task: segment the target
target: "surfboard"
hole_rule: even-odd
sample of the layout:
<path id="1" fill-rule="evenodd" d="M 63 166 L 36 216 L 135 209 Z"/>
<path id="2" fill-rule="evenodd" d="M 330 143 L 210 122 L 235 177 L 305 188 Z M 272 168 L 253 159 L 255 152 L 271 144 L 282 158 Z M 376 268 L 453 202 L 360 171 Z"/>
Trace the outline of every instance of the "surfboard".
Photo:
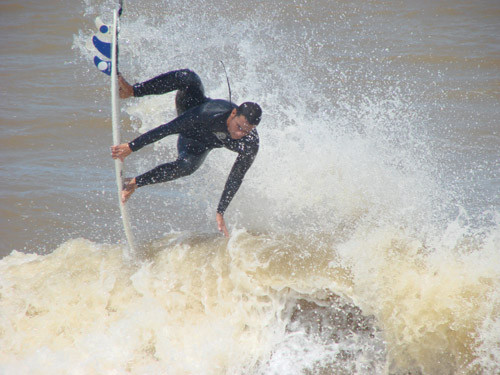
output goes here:
<path id="1" fill-rule="evenodd" d="M 115 10 L 113 14 L 113 25 L 110 27 L 104 24 L 99 17 L 96 20 L 96 25 L 99 31 L 99 36 L 106 40 L 101 40 L 95 34 L 92 39 L 92 43 L 96 49 L 102 56 L 94 56 L 94 63 L 99 70 L 110 76 L 111 88 L 111 104 L 112 124 L 113 144 L 118 146 L 121 142 L 120 137 L 120 116 L 119 97 L 118 74 L 118 48 L 119 10 Z M 133 235 L 128 212 L 126 205 L 121 200 L 121 194 L 124 183 L 123 170 L 124 168 L 122 160 L 115 159 L 115 174 L 121 218 L 129 250 L 129 257 L 136 253 L 135 239 Z M 111 33 L 111 40 L 109 43 L 109 33 Z"/>
<path id="2" fill-rule="evenodd" d="M 95 24 L 98 30 L 98 32 L 92 37 L 91 41 L 91 45 L 98 51 L 100 55 L 94 56 L 94 63 L 97 68 L 102 72 L 110 76 L 111 76 L 111 59 L 112 37 L 112 27 L 108 26 L 102 21 L 100 17 L 95 18 Z M 92 47 L 88 47 L 89 49 Z"/>
<path id="3" fill-rule="evenodd" d="M 97 56 L 95 56 L 94 59 L 94 63 L 99 70 L 108 75 L 111 75 L 111 63 L 112 62 L 103 60 Z"/>
<path id="4" fill-rule="evenodd" d="M 112 122 L 113 144 L 118 145 L 121 143 L 120 138 L 120 116 L 118 78 L 118 32 L 119 22 L 118 11 L 115 9 L 113 16 L 113 21 L 111 53 L 111 100 Z M 115 173 L 121 217 L 125 234 L 131 255 L 136 253 L 135 248 L 135 240 L 132 233 L 128 211 L 126 206 L 121 199 L 121 193 L 124 185 L 123 168 L 123 163 L 120 159 L 115 159 Z"/>
<path id="5" fill-rule="evenodd" d="M 92 39 L 93 44 L 98 51 L 103 55 L 108 58 L 111 58 L 111 44 L 100 40 L 97 36 L 94 35 Z"/>

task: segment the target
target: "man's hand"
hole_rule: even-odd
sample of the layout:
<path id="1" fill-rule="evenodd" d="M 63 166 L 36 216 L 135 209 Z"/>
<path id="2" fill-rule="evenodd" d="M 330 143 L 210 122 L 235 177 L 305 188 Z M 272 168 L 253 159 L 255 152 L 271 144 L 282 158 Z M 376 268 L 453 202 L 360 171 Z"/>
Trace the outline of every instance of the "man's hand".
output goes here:
<path id="1" fill-rule="evenodd" d="M 132 151 L 129 146 L 127 142 L 123 144 L 118 145 L 114 146 L 111 146 L 111 155 L 113 159 L 119 159 L 123 162 L 125 158 L 126 157 L 132 153 Z"/>
<path id="2" fill-rule="evenodd" d="M 216 215 L 216 219 L 219 231 L 224 234 L 225 237 L 229 237 L 229 233 L 226 226 L 224 219 L 222 214 L 218 213 Z"/>
<path id="3" fill-rule="evenodd" d="M 135 96 L 134 95 L 133 90 L 133 86 L 128 83 L 119 72 L 118 77 L 119 92 L 119 96 L 122 100 L 123 99 Z"/>

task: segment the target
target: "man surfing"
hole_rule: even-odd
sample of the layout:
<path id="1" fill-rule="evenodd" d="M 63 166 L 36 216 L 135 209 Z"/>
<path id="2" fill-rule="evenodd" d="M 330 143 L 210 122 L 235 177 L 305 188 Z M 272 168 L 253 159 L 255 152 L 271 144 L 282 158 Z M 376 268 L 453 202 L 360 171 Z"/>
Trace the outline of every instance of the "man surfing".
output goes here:
<path id="1" fill-rule="evenodd" d="M 118 76 L 120 98 L 139 97 L 147 95 L 158 95 L 177 90 L 175 102 L 178 117 L 171 121 L 147 132 L 130 142 L 111 147 L 112 158 L 123 160 L 132 153 L 169 135 L 178 134 L 178 157 L 175 161 L 161 165 L 143 174 L 126 181 L 121 198 L 125 203 L 138 187 L 172 180 L 189 175 L 198 169 L 212 149 L 224 147 L 238 154 L 228 177 L 217 208 L 216 217 L 218 228 L 225 236 L 229 236 L 223 215 L 240 186 L 246 173 L 252 164 L 257 154 L 259 146 L 259 138 L 256 128 L 261 119 L 262 111 L 258 103 L 246 102 L 238 106 L 229 101 L 209 98 L 205 96 L 203 86 L 198 75 L 191 70 L 184 69 L 169 72 L 132 86 L 120 75 Z"/>

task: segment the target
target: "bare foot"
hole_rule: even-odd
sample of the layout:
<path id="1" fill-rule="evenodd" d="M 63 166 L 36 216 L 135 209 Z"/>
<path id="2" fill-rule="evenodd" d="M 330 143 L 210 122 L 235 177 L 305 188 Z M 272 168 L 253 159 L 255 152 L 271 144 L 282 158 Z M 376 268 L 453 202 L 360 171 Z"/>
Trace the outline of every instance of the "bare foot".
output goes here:
<path id="1" fill-rule="evenodd" d="M 135 178 L 128 178 L 124 179 L 124 184 L 121 195 L 122 203 L 126 203 L 127 201 L 137 188 L 137 186 Z"/>
<path id="2" fill-rule="evenodd" d="M 133 90 L 133 86 L 128 83 L 123 77 L 120 73 L 118 74 L 119 94 L 120 98 L 123 99 L 131 97 L 134 95 Z"/>

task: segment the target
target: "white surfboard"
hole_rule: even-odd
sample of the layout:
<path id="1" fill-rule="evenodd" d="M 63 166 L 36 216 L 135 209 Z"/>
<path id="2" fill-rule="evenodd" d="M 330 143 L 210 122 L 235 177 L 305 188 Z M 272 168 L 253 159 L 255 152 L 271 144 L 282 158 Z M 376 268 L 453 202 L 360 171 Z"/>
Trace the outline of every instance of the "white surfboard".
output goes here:
<path id="1" fill-rule="evenodd" d="M 121 144 L 120 139 L 120 119 L 119 96 L 118 82 L 117 73 L 118 75 L 117 66 L 118 58 L 117 54 L 118 50 L 118 33 L 119 22 L 118 11 L 115 9 L 113 17 L 112 39 L 111 52 L 111 99 L 112 121 L 113 144 L 117 145 Z M 123 171 L 123 163 L 120 159 L 115 159 L 115 169 L 116 181 L 118 192 L 118 196 L 120 209 L 123 226 L 128 245 L 130 251 L 128 255 L 131 256 L 136 253 L 135 241 L 132 232 L 127 207 L 121 200 L 121 194 L 124 182 Z"/>

